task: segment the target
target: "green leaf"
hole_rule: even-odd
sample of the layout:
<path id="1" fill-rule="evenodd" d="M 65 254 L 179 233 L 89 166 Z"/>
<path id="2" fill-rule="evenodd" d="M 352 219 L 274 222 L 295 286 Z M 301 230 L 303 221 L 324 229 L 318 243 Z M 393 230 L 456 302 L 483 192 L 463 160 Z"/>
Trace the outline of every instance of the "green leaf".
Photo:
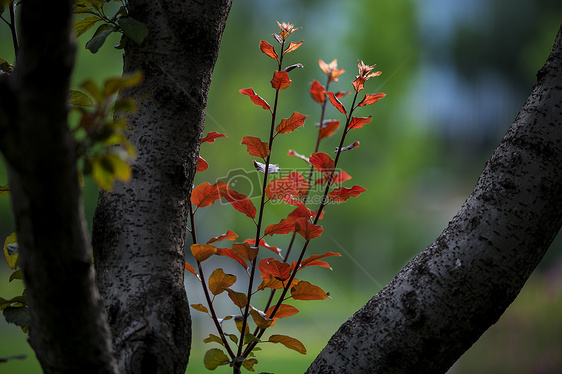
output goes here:
<path id="1" fill-rule="evenodd" d="M 242 361 L 242 366 L 243 364 L 244 368 L 250 371 L 255 371 L 254 366 L 254 365 L 258 363 L 258 360 L 254 358 L 253 358 Z"/>
<path id="2" fill-rule="evenodd" d="M 7 195 L 11 194 L 10 193 L 9 185 L 7 184 L 5 185 L 0 185 L 0 196 Z"/>
<path id="3" fill-rule="evenodd" d="M 135 101 L 133 99 L 129 98 L 124 98 L 116 101 L 114 106 L 114 110 L 118 112 L 122 112 L 131 113 L 136 112 L 138 108 Z"/>
<path id="4" fill-rule="evenodd" d="M 142 81 L 143 77 L 142 72 L 135 72 L 137 73 L 124 75 L 121 77 L 115 77 L 107 79 L 104 83 L 104 93 L 106 97 L 112 95 L 116 93 L 121 89 L 138 85 Z"/>
<path id="5" fill-rule="evenodd" d="M 19 307 L 14 307 L 10 306 L 3 309 L 3 314 L 7 322 L 11 323 L 23 328 L 29 324 L 30 319 L 30 315 L 29 308 L 25 306 Z"/>
<path id="6" fill-rule="evenodd" d="M 224 345 L 224 343 L 220 337 L 213 334 L 210 334 L 209 337 L 204 339 L 203 342 L 206 343 L 214 342 L 219 343 L 219 344 Z"/>
<path id="7" fill-rule="evenodd" d="M 147 26 L 143 23 L 129 16 L 122 16 L 117 22 L 123 31 L 125 35 L 136 43 L 140 45 L 144 40 L 148 34 L 149 31 Z"/>
<path id="8" fill-rule="evenodd" d="M 92 99 L 86 94 L 80 91 L 74 90 L 69 90 L 69 104 L 71 105 L 78 106 L 91 107 L 95 107 L 95 105 Z"/>
<path id="9" fill-rule="evenodd" d="M 22 280 L 23 278 L 22 272 L 21 269 L 18 269 L 10 275 L 9 282 L 10 282 L 15 279 L 19 279 Z"/>
<path id="10" fill-rule="evenodd" d="M 222 350 L 217 348 L 209 349 L 205 354 L 204 359 L 204 363 L 205 367 L 209 370 L 215 370 L 219 366 L 229 364 L 230 360 Z"/>
<path id="11" fill-rule="evenodd" d="M 12 233 L 5 240 L 3 249 L 5 258 L 8 265 L 12 270 L 16 270 L 18 266 L 18 260 L 19 256 L 17 252 L 17 246 L 12 245 L 17 243 L 16 233 Z"/>
<path id="12" fill-rule="evenodd" d="M 91 15 L 82 19 L 78 19 L 74 21 L 73 26 L 73 30 L 75 38 L 79 37 L 89 30 L 98 22 L 102 20 L 99 16 L 95 15 Z"/>
<path id="13" fill-rule="evenodd" d="M 0 58 L 0 71 L 8 74 L 12 72 L 14 68 L 14 66 L 8 62 L 8 61 L 2 58 Z M 1 15 L 1 11 L 0 13 Z"/>
<path id="14" fill-rule="evenodd" d="M 106 39 L 112 32 L 116 31 L 114 27 L 109 24 L 102 24 L 96 31 L 94 35 L 86 44 L 86 48 L 92 52 L 92 53 L 96 53 L 101 47 L 104 43 Z"/>
<path id="15" fill-rule="evenodd" d="M 80 87 L 89 93 L 100 106 L 103 102 L 104 101 L 104 97 L 100 89 L 96 83 L 91 79 L 88 79 L 81 84 Z"/>

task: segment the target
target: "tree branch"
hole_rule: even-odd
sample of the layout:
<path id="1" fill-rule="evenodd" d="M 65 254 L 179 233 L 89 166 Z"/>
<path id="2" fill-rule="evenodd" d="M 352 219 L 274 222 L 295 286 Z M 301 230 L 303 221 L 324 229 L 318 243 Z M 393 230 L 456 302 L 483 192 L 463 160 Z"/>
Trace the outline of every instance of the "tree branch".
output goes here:
<path id="1" fill-rule="evenodd" d="M 518 294 L 529 276 L 543 257 L 562 224 L 562 74 L 562 26 L 550 57 L 538 74 L 538 81 L 524 106 L 486 166 L 473 192 L 437 240 L 405 266 L 388 285 L 342 325 L 307 371 L 308 374 L 353 373 L 443 373 L 493 324 L 497 321 Z"/>

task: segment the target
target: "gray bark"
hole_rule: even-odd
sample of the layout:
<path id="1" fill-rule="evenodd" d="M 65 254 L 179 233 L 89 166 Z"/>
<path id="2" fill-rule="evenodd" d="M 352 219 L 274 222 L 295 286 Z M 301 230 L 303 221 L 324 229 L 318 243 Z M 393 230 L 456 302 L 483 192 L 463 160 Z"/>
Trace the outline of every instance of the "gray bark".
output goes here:
<path id="1" fill-rule="evenodd" d="M 404 267 L 389 284 L 341 326 L 307 371 L 308 374 L 353 373 L 443 373 L 493 324 L 497 321 L 518 294 L 529 276 L 541 260 L 562 225 L 562 83 L 562 27 L 549 58 L 537 75 L 538 81 L 521 111 L 487 164 L 472 194 L 436 241 Z"/>
<path id="2" fill-rule="evenodd" d="M 6 159 L 22 267 L 31 315 L 30 342 L 45 373 L 116 373 L 116 365 L 111 353 L 110 336 L 99 295 L 96 290 L 84 221 L 74 145 L 67 121 L 67 96 L 75 49 L 70 37 L 70 25 L 73 1 L 59 1 L 27 0 L 22 2 L 20 44 L 15 71 L 9 77 L 3 76 L 0 83 L 0 148 Z"/>
<path id="3" fill-rule="evenodd" d="M 130 139 L 138 149 L 138 157 L 133 166 L 133 176 L 131 182 L 116 185 L 111 193 L 101 191 L 94 219 L 93 244 L 97 282 L 105 304 L 120 372 L 184 373 L 188 361 L 191 342 L 191 326 L 188 303 L 183 281 L 185 236 L 188 213 L 188 203 L 197 161 L 211 76 L 218 54 L 220 42 L 232 0 L 183 1 L 129 0 L 130 15 L 149 26 L 149 34 L 141 47 L 128 43 L 124 58 L 124 72 L 142 71 L 145 77 L 143 83 L 123 93 L 137 100 L 139 111 L 127 118 L 131 129 Z"/>

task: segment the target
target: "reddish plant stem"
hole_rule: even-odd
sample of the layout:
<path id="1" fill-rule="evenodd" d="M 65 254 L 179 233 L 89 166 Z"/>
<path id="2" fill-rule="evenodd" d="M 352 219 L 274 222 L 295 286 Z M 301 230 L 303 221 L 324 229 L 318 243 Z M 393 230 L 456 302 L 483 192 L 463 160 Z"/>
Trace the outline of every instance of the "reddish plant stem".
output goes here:
<path id="1" fill-rule="evenodd" d="M 260 205 L 257 227 L 255 246 L 259 248 L 261 228 L 265 204 L 266 189 L 267 185 L 272 147 L 275 133 L 275 125 L 277 112 L 279 93 L 280 89 L 276 89 L 275 97 L 271 120 L 269 142 L 269 153 L 266 158 Z M 248 301 L 243 314 L 243 318 L 237 357 L 242 358 L 246 357 L 249 353 L 243 352 L 245 332 L 249 315 L 249 311 L 255 273 L 257 262 L 257 257 L 251 262 L 251 272 L 248 286 L 247 297 Z M 281 45 L 281 53 L 279 54 L 278 67 L 278 71 L 281 71 L 284 46 L 284 39 Z M 241 359 L 240 362 L 234 362 L 234 372 L 236 373 L 242 363 Z"/>

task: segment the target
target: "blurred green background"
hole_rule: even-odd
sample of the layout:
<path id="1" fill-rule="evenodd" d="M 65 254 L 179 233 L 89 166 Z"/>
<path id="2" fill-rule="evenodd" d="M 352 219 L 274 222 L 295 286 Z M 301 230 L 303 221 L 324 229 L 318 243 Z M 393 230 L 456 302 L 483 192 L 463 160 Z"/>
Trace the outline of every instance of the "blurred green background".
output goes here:
<path id="1" fill-rule="evenodd" d="M 320 108 L 308 96 L 310 80 L 326 81 L 317 64 L 318 58 L 328 62 L 335 58 L 347 72 L 330 88 L 351 91 L 358 58 L 384 72 L 366 83 L 366 93 L 385 92 L 388 97 L 356 113 L 361 116 L 373 115 L 373 122 L 349 134 L 347 144 L 360 139 L 361 147 L 342 155 L 340 166 L 354 178 L 345 185 L 361 185 L 368 191 L 344 204 L 327 206 L 323 222 L 325 234 L 311 243 L 309 253 L 340 252 L 343 257 L 329 259 L 334 270 L 310 269 L 300 276 L 330 292 L 332 300 L 293 303 L 302 311 L 290 319 L 279 321 L 271 333 L 284 333 L 300 339 L 309 350 L 306 356 L 272 345 L 263 347 L 256 370 L 279 373 L 302 373 L 338 327 L 382 287 L 413 257 L 437 237 L 472 190 L 489 156 L 517 114 L 535 81 L 535 74 L 545 62 L 562 18 L 562 2 L 555 0 L 461 0 L 453 2 L 445 0 L 357 0 L 349 3 L 326 0 L 235 0 L 228 22 L 212 82 L 205 130 L 223 132 L 229 137 L 202 146 L 201 153 L 211 168 L 197 175 L 196 183 L 252 174 L 252 160 L 239 141 L 246 135 L 268 138 L 269 114 L 253 104 L 237 90 L 251 87 L 271 104 L 274 96 L 269 82 L 276 63 L 261 53 L 257 45 L 262 38 L 274 44 L 271 33 L 279 31 L 275 20 L 289 22 L 303 28 L 292 35 L 290 41 L 305 41 L 301 48 L 286 56 L 286 64 L 301 62 L 305 67 L 291 72 L 292 86 L 281 93 L 280 116 L 286 118 L 294 111 L 310 115 L 303 129 L 275 139 L 272 160 L 283 168 L 303 168 L 303 161 L 285 156 L 289 148 L 306 155 L 313 151 Z M 553 373 L 562 371 L 562 320 L 562 279 L 560 275 L 562 243 L 558 238 L 521 295 L 496 325 L 450 370 L 454 373 Z M 80 40 L 73 86 L 90 77 L 100 82 L 121 72 L 122 54 L 110 46 L 118 44 L 118 38 L 110 39 L 96 56 L 83 48 L 91 32 Z M 204 239 L 232 229 L 243 238 L 253 235 L 253 225 L 246 217 L 230 208 L 218 205 L 198 211 L 198 235 Z M 40 369 L 21 331 L 1 320 L 0 325 L 0 357 L 25 354 L 29 357 L 0 365 L 0 373 L 40 373 Z M 189 369 L 203 374 L 202 353 L 210 347 L 200 342 L 212 331 L 208 318 L 194 310 L 194 346 Z M 0 239 L 15 231 L 8 197 L 0 197 Z M 0 296 L 7 298 L 20 294 L 22 284 L 8 283 L 10 269 L 0 262 Z M 88 180 L 84 189 L 85 210 L 90 227 L 98 189 Z M 4 24 L 0 29 L 0 55 L 13 63 L 12 41 Z M 186 281 L 190 303 L 204 302 L 197 280 L 188 275 Z M 275 204 L 266 216 L 266 224 L 277 222 L 292 209 Z M 233 273 L 239 269 L 220 258 L 209 260 L 207 267 L 220 266 Z M 286 249 L 288 235 L 268 239 L 269 243 Z M 333 152 L 338 136 L 322 142 L 322 151 Z M 5 168 L 0 160 L 0 184 L 7 183 Z M 329 107 L 327 117 L 341 119 L 337 111 Z M 219 368 L 216 372 L 227 373 L 228 368 Z"/>

